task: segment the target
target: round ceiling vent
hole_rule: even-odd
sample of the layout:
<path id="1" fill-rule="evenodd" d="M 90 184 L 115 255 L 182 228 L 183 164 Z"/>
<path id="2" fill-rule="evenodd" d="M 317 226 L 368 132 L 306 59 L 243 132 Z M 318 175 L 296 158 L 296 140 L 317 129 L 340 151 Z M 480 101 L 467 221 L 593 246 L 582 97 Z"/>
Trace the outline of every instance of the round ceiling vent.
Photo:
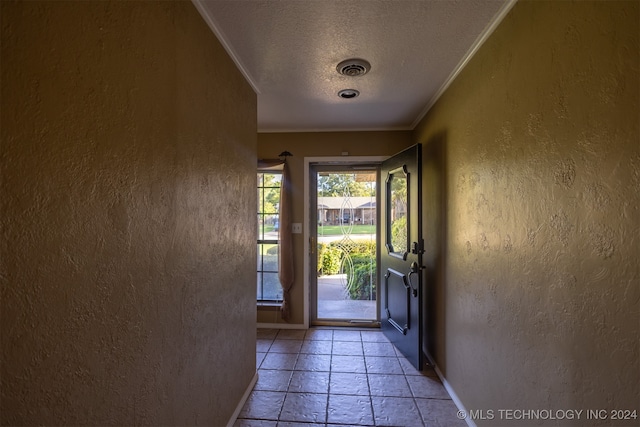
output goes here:
<path id="1" fill-rule="evenodd" d="M 361 93 L 357 90 L 353 89 L 345 89 L 338 92 L 338 96 L 345 99 L 349 99 L 357 97 Z"/>
<path id="2" fill-rule="evenodd" d="M 370 63 L 362 59 L 353 58 L 355 59 L 348 59 L 339 63 L 336 68 L 339 73 L 346 76 L 353 77 L 361 76 L 365 74 L 369 71 L 371 67 Z"/>

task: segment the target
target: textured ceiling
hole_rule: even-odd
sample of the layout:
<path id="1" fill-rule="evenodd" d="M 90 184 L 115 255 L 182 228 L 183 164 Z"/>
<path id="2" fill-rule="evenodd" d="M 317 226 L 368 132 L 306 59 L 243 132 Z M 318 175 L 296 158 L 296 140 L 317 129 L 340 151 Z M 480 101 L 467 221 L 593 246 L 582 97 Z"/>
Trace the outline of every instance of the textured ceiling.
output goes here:
<path id="1" fill-rule="evenodd" d="M 511 7 L 514 1 L 482 0 L 340 0 L 192 0 L 258 94 L 258 129 L 262 132 L 287 131 L 379 130 L 412 129 L 459 70 Z M 336 65 L 343 60 L 355 57 L 365 59 L 371 63 L 370 73 L 359 77 L 346 77 L 336 72 Z M 336 95 L 342 89 L 357 89 L 361 94 L 356 99 L 342 99 Z"/>

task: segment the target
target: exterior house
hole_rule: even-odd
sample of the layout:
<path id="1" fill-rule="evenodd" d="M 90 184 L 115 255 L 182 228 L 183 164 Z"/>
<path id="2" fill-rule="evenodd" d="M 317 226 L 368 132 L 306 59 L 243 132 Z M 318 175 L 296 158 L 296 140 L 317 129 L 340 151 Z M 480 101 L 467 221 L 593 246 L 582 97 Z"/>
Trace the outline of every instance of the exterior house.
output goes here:
<path id="1" fill-rule="evenodd" d="M 1 97 L 0 197 L 2 201 L 0 413 L 1 425 L 224 425 L 230 420 L 256 375 L 256 322 L 280 322 L 273 307 L 255 307 L 255 263 L 256 161 L 289 149 L 294 190 L 292 219 L 303 223 L 303 157 L 334 156 L 347 149 L 352 156 L 389 156 L 415 143 L 423 143 L 423 191 L 426 277 L 429 303 L 426 349 L 467 408 L 489 411 L 546 408 L 595 410 L 612 401 L 621 409 L 638 410 L 640 366 L 639 330 L 640 252 L 639 5 L 637 1 L 542 2 L 522 0 L 513 9 L 413 130 L 368 132 L 257 133 L 257 97 L 191 2 L 92 2 L 0 1 L 2 90 Z M 303 278 L 298 273 L 291 291 L 291 328 L 303 325 Z M 294 235 L 295 271 L 302 271 L 303 235 Z"/>
<path id="2" fill-rule="evenodd" d="M 318 225 L 325 225 L 350 224 L 376 224 L 376 203 L 375 198 L 369 197 L 318 197 Z"/>

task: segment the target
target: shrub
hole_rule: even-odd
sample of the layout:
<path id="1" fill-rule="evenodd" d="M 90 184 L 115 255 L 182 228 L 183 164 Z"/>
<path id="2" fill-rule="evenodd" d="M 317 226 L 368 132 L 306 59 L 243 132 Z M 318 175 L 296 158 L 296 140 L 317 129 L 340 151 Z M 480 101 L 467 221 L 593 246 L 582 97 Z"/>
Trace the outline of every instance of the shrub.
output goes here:
<path id="1" fill-rule="evenodd" d="M 363 242 L 357 242 L 352 248 L 350 254 L 365 254 L 375 258 L 376 250 L 376 243 L 369 241 L 365 241 Z"/>
<path id="2" fill-rule="evenodd" d="M 367 254 L 361 254 L 355 253 L 348 259 L 344 259 L 344 270 L 348 278 L 347 290 L 351 299 L 362 300 L 375 300 L 376 294 L 377 279 L 375 258 L 373 258 Z"/>
<path id="3" fill-rule="evenodd" d="M 278 255 L 278 246 L 276 245 L 273 246 L 267 249 L 266 254 L 271 255 Z"/>
<path id="4" fill-rule="evenodd" d="M 339 273 L 343 252 L 343 251 L 338 247 L 332 243 L 330 244 L 320 244 L 318 250 L 318 274 L 327 275 L 334 275 Z"/>
<path id="5" fill-rule="evenodd" d="M 407 250 L 407 219 L 405 215 L 392 223 L 391 231 L 392 241 L 392 245 L 395 252 L 403 252 Z"/>
<path id="6" fill-rule="evenodd" d="M 376 246 L 375 242 L 356 242 L 350 245 L 349 250 L 349 256 L 346 256 L 344 247 L 339 242 L 332 242 L 328 244 L 322 243 L 318 245 L 318 275 L 332 275 L 342 273 L 347 274 L 348 279 L 347 290 L 351 299 L 368 300 L 375 300 L 377 279 L 376 268 Z"/>
<path id="7" fill-rule="evenodd" d="M 339 274 L 341 271 L 341 265 L 345 257 L 345 248 L 338 242 L 332 242 L 327 244 L 323 243 L 318 244 L 318 275 L 330 275 Z M 376 246 L 375 242 L 357 242 L 351 244 L 349 248 L 349 255 L 360 254 L 369 256 L 375 258 L 376 250 Z"/>

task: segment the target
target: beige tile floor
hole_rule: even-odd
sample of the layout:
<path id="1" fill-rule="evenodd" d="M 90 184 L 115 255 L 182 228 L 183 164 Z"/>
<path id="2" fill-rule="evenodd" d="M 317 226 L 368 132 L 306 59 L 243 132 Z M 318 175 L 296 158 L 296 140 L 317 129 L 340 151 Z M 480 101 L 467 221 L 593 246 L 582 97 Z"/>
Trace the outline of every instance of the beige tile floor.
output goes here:
<path id="1" fill-rule="evenodd" d="M 398 354 L 393 346 L 379 330 L 313 328 L 308 330 L 284 330 L 258 329 L 257 354 L 258 381 L 234 425 L 238 427 L 255 426 L 275 427 L 312 426 L 426 426 L 462 427 L 467 425 L 456 418 L 457 408 L 431 367 L 419 372 L 402 356 Z"/>

